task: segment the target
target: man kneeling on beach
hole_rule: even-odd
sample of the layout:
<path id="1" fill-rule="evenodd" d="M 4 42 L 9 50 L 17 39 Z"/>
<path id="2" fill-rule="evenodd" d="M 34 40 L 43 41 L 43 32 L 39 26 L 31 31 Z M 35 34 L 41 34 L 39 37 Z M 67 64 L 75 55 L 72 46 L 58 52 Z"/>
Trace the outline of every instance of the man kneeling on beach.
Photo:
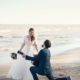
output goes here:
<path id="1" fill-rule="evenodd" d="M 51 55 L 49 49 L 47 48 L 51 47 L 51 42 L 49 40 L 45 40 L 43 44 L 43 49 L 41 49 L 37 56 L 33 57 L 28 56 L 24 54 L 21 56 L 27 60 L 36 61 L 40 60 L 39 61 L 39 66 L 38 67 L 34 66 L 30 67 L 30 70 L 32 75 L 34 79 L 35 80 L 39 80 L 37 76 L 37 74 L 44 76 L 45 76 L 50 80 L 54 80 L 54 78 L 52 74 L 52 70 L 53 71 L 51 67 L 50 59 Z"/>

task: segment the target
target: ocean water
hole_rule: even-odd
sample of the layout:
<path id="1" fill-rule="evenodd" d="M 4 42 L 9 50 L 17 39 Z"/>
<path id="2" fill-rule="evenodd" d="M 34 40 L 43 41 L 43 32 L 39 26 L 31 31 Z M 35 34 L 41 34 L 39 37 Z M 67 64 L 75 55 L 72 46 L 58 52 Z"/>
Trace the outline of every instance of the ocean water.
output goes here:
<path id="1" fill-rule="evenodd" d="M 51 53 L 51 56 L 55 56 L 59 54 L 64 53 L 67 51 L 72 50 L 76 48 L 80 48 L 80 43 L 69 43 L 71 44 L 66 44 L 51 46 L 53 47 L 49 48 Z M 7 64 L 12 63 L 16 60 L 13 60 L 10 56 L 12 51 L 8 51 L 4 52 L 0 52 L 1 53 L 0 56 L 0 65 L 4 65 Z M 41 49 L 43 48 L 39 48 L 39 50 Z M 16 50 L 13 51 L 16 52 Z"/>
<path id="2" fill-rule="evenodd" d="M 38 41 L 38 46 L 40 50 L 42 44 L 44 40 L 49 39 L 52 43 L 52 47 L 50 49 L 52 57 L 53 56 L 57 55 L 66 51 L 69 50 L 80 47 L 80 25 L 0 25 L 0 65 L 10 63 L 14 61 L 10 58 L 10 53 L 13 52 L 17 52 L 17 49 L 18 51 L 24 39 L 24 36 L 28 34 L 28 30 L 31 26 L 32 27 L 35 29 L 35 33 L 37 37 Z"/>

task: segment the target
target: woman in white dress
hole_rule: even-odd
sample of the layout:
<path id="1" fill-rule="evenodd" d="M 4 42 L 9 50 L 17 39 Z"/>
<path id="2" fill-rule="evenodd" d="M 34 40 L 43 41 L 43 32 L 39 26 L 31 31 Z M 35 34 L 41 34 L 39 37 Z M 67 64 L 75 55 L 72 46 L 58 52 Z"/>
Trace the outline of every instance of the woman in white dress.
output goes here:
<path id="1" fill-rule="evenodd" d="M 15 60 L 14 64 L 12 66 L 7 75 L 7 78 L 11 78 L 17 80 L 33 80 L 33 78 L 31 74 L 29 69 L 32 65 L 31 61 L 26 60 L 23 58 L 22 57 L 22 56 L 18 54 L 17 59 L 18 60 Z M 29 31 L 29 35 L 28 35 L 24 37 L 24 41 L 19 51 L 21 51 L 25 54 L 30 56 L 34 56 L 33 55 L 38 53 L 37 41 L 34 35 L 35 33 L 34 29 L 32 28 L 30 28 Z"/>

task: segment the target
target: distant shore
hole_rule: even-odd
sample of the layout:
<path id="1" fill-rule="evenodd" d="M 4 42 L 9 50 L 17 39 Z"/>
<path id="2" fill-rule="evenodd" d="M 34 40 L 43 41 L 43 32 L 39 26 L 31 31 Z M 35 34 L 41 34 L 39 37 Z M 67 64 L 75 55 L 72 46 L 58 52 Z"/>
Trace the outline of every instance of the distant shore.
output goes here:
<path id="1" fill-rule="evenodd" d="M 58 55 L 51 58 L 51 62 L 53 70 L 53 73 L 54 77 L 59 77 L 70 76 L 71 78 L 71 80 L 80 80 L 80 48 L 76 48 L 78 49 L 74 49 L 70 51 L 68 51 Z M 3 66 L 0 66 L 0 80 L 10 80 L 5 78 L 5 77 L 12 64 L 7 64 Z M 40 80 L 47 80 L 46 77 L 39 76 Z"/>

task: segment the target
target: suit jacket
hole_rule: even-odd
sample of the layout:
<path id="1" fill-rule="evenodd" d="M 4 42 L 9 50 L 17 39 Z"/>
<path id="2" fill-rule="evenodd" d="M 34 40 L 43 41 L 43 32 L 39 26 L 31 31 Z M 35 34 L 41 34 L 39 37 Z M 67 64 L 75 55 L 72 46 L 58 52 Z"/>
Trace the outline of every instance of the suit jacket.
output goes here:
<path id="1" fill-rule="evenodd" d="M 43 74 L 48 74 L 52 72 L 51 64 L 50 63 L 50 59 L 51 55 L 49 49 L 47 48 L 45 48 L 41 50 L 40 51 L 37 56 L 34 57 L 26 56 L 27 61 L 28 60 L 35 61 L 39 60 L 39 64 L 38 68 L 40 73 Z"/>

